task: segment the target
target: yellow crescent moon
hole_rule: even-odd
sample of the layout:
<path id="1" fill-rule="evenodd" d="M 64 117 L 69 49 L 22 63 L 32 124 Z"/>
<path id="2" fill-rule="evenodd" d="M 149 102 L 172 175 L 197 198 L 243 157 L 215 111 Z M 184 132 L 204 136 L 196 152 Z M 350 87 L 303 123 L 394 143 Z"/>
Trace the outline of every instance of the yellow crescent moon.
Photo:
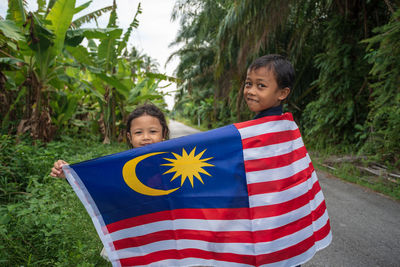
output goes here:
<path id="1" fill-rule="evenodd" d="M 135 191 L 139 193 L 144 195 L 157 196 L 166 195 L 171 193 L 179 189 L 180 187 L 168 190 L 164 190 L 152 188 L 142 183 L 138 178 L 136 174 L 136 167 L 139 162 L 149 157 L 168 152 L 154 152 L 137 157 L 127 162 L 124 166 L 122 170 L 123 177 L 127 185 Z"/>

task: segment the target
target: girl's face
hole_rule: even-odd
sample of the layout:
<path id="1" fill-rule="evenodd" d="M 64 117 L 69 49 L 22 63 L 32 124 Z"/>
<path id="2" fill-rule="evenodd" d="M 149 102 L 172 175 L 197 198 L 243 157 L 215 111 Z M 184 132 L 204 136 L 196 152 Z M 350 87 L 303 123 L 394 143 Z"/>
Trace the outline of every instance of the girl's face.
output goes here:
<path id="1" fill-rule="evenodd" d="M 130 142 L 134 148 L 141 147 L 151 144 L 163 141 L 164 140 L 163 135 L 163 129 L 161 124 L 158 118 L 145 114 L 132 120 L 130 126 L 130 134 L 128 131 L 127 136 Z"/>

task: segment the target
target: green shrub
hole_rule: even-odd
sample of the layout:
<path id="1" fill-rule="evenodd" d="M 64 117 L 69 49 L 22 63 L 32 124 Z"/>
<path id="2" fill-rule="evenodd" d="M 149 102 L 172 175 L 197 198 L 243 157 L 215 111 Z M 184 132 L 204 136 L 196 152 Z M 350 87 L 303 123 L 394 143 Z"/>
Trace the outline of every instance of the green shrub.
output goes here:
<path id="1" fill-rule="evenodd" d="M 17 143 L 8 136 L 1 136 L 0 145 L 2 149 L 0 176 L 2 189 L 1 200 L 3 204 L 0 209 L 0 265 L 5 266 L 105 266 L 109 264 L 99 256 L 102 245 L 90 218 L 66 180 L 53 178 L 48 175 L 55 160 L 63 159 L 70 163 L 74 163 L 121 151 L 126 149 L 126 145 L 122 144 L 104 145 L 95 140 L 88 138 L 75 140 L 69 137 L 64 137 L 59 141 L 50 142 L 46 145 L 38 143 L 33 146 L 28 138 Z"/>
<path id="2" fill-rule="evenodd" d="M 99 255 L 102 246 L 90 218 L 66 181 L 49 178 L 43 183 L 39 182 L 34 178 L 25 195 L 19 198 L 18 202 L 8 205 L 0 210 L 2 221 L 0 234 L 3 246 L 0 253 L 2 261 L 8 266 L 76 266 L 81 263 L 88 263 L 92 266 L 106 263 Z"/>
<path id="3" fill-rule="evenodd" d="M 400 169 L 400 101 L 400 48 L 399 44 L 400 40 L 400 8 L 393 15 L 389 23 L 381 27 L 374 29 L 375 36 L 362 42 L 368 43 L 366 58 L 372 66 L 370 73 L 371 89 L 372 93 L 370 99 L 370 111 L 368 115 L 368 119 L 364 126 L 367 138 L 362 148 L 361 152 L 372 156 L 374 160 L 378 161 L 386 165 Z"/>

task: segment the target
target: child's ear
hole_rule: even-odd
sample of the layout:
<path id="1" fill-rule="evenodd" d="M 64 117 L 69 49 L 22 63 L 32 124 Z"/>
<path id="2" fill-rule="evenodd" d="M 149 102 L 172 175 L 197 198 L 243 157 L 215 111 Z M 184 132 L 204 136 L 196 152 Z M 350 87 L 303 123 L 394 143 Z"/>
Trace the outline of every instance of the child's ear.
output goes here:
<path id="1" fill-rule="evenodd" d="M 129 141 L 131 142 L 131 136 L 129 132 L 126 133 L 126 134 Z"/>
<path id="2" fill-rule="evenodd" d="M 279 90 L 279 94 L 278 99 L 281 101 L 285 100 L 289 95 L 290 93 L 290 88 L 286 87 L 284 88 Z"/>

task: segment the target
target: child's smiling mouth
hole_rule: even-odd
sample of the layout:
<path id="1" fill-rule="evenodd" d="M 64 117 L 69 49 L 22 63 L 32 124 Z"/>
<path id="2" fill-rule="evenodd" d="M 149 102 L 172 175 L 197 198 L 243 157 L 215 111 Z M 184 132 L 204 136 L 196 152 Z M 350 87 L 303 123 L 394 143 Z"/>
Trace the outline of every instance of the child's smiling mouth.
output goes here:
<path id="1" fill-rule="evenodd" d="M 246 98 L 247 102 L 253 102 L 258 103 L 258 100 L 251 98 L 247 98 L 247 100 Z"/>

